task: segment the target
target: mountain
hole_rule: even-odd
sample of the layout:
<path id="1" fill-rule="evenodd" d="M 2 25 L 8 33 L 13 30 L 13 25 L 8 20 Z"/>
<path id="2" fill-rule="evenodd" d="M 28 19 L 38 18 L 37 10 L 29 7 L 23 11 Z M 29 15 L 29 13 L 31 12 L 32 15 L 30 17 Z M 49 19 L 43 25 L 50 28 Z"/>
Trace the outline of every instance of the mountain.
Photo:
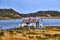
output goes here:
<path id="1" fill-rule="evenodd" d="M 56 11 L 39 11 L 35 13 L 23 14 L 21 15 L 24 17 L 32 17 L 30 16 L 35 17 L 41 17 L 46 18 L 46 17 L 50 18 L 54 17 L 52 18 L 60 18 L 60 12 Z"/>
<path id="2" fill-rule="evenodd" d="M 17 19 L 22 17 L 22 15 L 21 14 L 17 12 L 12 9 L 0 9 L 0 19 Z"/>
<path id="3" fill-rule="evenodd" d="M 37 11 L 39 12 L 25 14 L 19 13 L 14 10 L 10 8 L 11 9 L 0 9 L 0 20 L 3 19 L 19 19 L 25 17 L 35 17 L 48 18 L 60 18 L 60 12 L 58 11 Z"/>

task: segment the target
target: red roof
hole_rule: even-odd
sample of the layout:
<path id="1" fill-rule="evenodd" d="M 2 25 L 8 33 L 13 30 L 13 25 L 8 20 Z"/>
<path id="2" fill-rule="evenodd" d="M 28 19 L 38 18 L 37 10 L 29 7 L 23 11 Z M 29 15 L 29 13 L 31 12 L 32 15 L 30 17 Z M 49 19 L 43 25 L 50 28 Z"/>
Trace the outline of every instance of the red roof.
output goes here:
<path id="1" fill-rule="evenodd" d="M 26 18 L 28 19 L 24 19 L 23 22 L 28 23 L 34 22 L 38 22 L 38 19 L 34 18 Z"/>

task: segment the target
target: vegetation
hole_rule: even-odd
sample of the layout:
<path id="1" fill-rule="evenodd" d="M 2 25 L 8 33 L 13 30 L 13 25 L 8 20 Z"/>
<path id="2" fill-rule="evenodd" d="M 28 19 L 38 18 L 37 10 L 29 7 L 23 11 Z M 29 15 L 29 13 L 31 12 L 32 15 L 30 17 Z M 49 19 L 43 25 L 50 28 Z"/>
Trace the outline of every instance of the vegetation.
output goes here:
<path id="1" fill-rule="evenodd" d="M 3 19 L 16 19 L 21 18 L 21 14 L 20 14 L 12 9 L 0 9 L 0 17 L 1 21 Z"/>
<path id="2" fill-rule="evenodd" d="M 0 9 L 0 20 L 8 19 L 6 20 L 13 19 L 19 19 L 25 17 L 36 17 L 49 18 L 60 18 L 60 12 L 56 11 L 39 11 L 34 13 L 24 14 L 19 13 L 10 8 L 11 9 Z"/>
<path id="3" fill-rule="evenodd" d="M 28 38 L 33 38 L 33 36 L 28 36 Z"/>
<path id="4" fill-rule="evenodd" d="M 3 36 L 4 34 L 4 32 L 0 32 L 0 36 Z"/>
<path id="5" fill-rule="evenodd" d="M 3 35 L 4 37 L 4 33 L 1 29 L 0 32 L 0 40 L 2 40 Z"/>
<path id="6" fill-rule="evenodd" d="M 36 35 L 38 33 L 33 32 L 29 32 L 25 34 L 33 35 Z"/>
<path id="7" fill-rule="evenodd" d="M 38 11 L 38 12 L 27 14 L 22 14 L 23 17 L 41 17 L 46 18 L 44 17 L 52 18 L 56 18 L 54 17 L 59 18 L 60 18 L 60 12 L 56 11 Z"/>
<path id="8" fill-rule="evenodd" d="M 1 37 L 0 37 L 0 40 L 20 40 L 21 39 L 21 40 L 60 40 L 60 31 L 55 31 L 55 30 L 59 29 L 58 27 L 56 28 L 55 26 L 54 29 L 52 30 L 53 27 L 51 28 L 50 27 L 45 27 L 41 29 L 37 29 L 32 27 L 32 28 L 29 29 L 27 26 L 21 27 L 19 28 L 8 29 L 6 30 L 4 32 L 2 31 L 0 32 L 0 35 Z M 55 33 L 55 32 L 57 32 Z M 52 31 L 51 30 L 52 30 Z M 52 32 L 52 33 L 51 33 Z M 58 33 L 58 34 L 57 34 Z M 6 37 L 7 36 L 7 37 Z"/>

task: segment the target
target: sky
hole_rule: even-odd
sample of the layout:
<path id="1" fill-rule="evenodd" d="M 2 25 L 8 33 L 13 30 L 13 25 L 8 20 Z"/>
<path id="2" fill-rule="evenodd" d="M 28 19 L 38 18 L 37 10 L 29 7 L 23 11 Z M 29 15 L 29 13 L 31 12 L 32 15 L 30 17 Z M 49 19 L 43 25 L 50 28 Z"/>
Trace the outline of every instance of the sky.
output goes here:
<path id="1" fill-rule="evenodd" d="M 51 10 L 60 11 L 60 7 L 59 9 L 60 5 L 60 0 L 0 0 L 0 9 L 3 8 L 1 9 L 7 8 L 7 9 L 11 8 L 18 12 L 25 14 L 35 12 L 40 11 Z"/>

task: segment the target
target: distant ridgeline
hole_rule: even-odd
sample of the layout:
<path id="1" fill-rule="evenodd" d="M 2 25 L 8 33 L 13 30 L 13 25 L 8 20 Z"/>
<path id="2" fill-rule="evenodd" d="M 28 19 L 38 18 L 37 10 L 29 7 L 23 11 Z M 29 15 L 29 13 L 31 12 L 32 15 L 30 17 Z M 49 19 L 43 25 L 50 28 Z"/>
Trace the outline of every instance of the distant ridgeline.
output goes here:
<path id="1" fill-rule="evenodd" d="M 24 17 L 29 17 L 27 16 L 36 17 L 48 18 L 60 18 L 60 12 L 56 11 L 39 11 L 35 13 L 23 14 L 21 15 Z"/>
<path id="2" fill-rule="evenodd" d="M 0 19 L 17 19 L 22 17 L 21 14 L 20 14 L 12 9 L 0 9 Z"/>
<path id="3" fill-rule="evenodd" d="M 24 14 L 16 12 L 16 11 L 10 8 L 11 9 L 0 9 L 0 19 L 19 19 L 25 17 L 36 17 L 49 18 L 60 18 L 60 12 L 56 11 L 39 11 L 35 13 Z"/>

